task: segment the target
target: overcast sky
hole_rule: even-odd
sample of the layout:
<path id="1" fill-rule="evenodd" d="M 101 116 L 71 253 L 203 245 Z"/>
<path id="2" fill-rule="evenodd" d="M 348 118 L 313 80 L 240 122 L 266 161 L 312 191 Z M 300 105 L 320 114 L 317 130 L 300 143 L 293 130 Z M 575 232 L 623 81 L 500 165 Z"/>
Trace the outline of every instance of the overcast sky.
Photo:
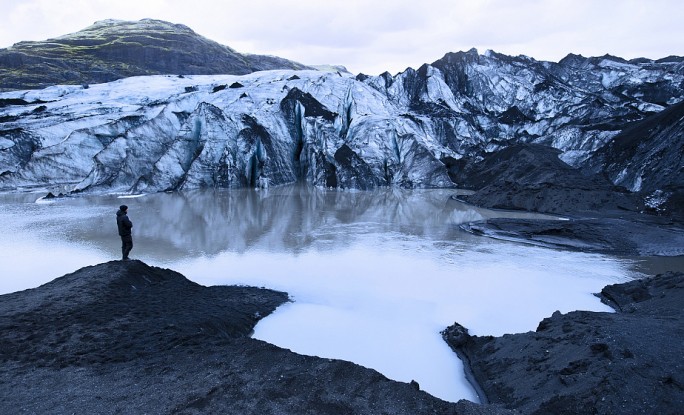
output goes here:
<path id="1" fill-rule="evenodd" d="M 346 66 L 351 72 L 375 75 L 385 71 L 395 73 L 435 61 L 448 52 L 464 51 L 474 47 L 481 53 L 488 49 L 511 55 L 527 55 L 539 60 L 557 61 L 569 53 L 598 56 L 608 53 L 625 58 L 645 57 L 656 59 L 671 55 L 684 56 L 684 2 L 679 0 L 331 0 L 1 0 L 0 47 L 8 47 L 21 40 L 43 40 L 80 30 L 99 20 L 110 18 L 129 20 L 152 18 L 185 24 L 201 35 L 245 53 L 269 54 L 308 64 L 337 64 Z"/>

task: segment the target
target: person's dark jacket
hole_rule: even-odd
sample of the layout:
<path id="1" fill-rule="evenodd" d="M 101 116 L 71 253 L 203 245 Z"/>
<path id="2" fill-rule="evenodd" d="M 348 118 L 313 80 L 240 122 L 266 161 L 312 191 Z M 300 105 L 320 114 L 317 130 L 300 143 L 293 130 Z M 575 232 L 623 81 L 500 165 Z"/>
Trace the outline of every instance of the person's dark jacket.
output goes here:
<path id="1" fill-rule="evenodd" d="M 131 230 L 133 225 L 128 217 L 126 211 L 118 210 L 116 214 L 117 215 L 117 219 L 118 231 L 120 236 L 131 236 Z"/>

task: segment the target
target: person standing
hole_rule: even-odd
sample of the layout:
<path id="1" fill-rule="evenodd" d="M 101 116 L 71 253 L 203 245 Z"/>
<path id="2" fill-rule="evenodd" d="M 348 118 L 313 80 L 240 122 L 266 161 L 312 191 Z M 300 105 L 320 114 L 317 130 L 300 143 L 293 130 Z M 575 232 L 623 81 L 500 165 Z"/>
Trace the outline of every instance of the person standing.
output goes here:
<path id="1" fill-rule="evenodd" d="M 127 215 L 128 206 L 122 204 L 116 214 L 117 220 L 118 232 L 121 238 L 122 242 L 122 260 L 129 260 L 128 256 L 133 247 L 132 234 L 131 230 L 133 225 Z"/>

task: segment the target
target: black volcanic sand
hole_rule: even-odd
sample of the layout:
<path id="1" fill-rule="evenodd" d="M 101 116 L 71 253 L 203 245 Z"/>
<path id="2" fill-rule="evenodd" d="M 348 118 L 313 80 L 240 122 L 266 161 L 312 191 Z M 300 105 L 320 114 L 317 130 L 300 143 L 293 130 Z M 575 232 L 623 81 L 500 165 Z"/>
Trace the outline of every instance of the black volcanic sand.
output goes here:
<path id="1" fill-rule="evenodd" d="M 562 314 L 557 312 L 542 321 L 535 332 L 494 337 L 469 336 L 465 328 L 456 324 L 444 331 L 443 336 L 450 345 L 467 363 L 473 377 L 490 403 L 499 403 L 527 414 L 683 414 L 684 407 L 684 273 L 668 273 L 645 279 L 605 287 L 600 295 L 603 301 L 620 311 L 616 313 L 587 312 L 579 311 Z"/>
<path id="2" fill-rule="evenodd" d="M 0 413 L 62 414 L 67 413 L 125 414 L 210 413 L 241 414 L 502 414 L 511 412 L 492 405 L 480 405 L 465 401 L 450 404 L 421 391 L 417 385 L 392 381 L 375 371 L 349 362 L 304 356 L 249 337 L 256 323 L 288 300 L 287 294 L 266 289 L 230 286 L 202 287 L 173 271 L 151 267 L 139 261 L 114 261 L 78 270 L 37 288 L 0 296 Z"/>

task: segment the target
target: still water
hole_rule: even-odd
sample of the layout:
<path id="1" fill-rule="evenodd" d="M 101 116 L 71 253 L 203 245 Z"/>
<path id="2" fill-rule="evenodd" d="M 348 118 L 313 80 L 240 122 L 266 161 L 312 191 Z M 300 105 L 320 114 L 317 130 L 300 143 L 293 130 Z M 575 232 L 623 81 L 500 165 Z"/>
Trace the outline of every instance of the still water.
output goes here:
<path id="1" fill-rule="evenodd" d="M 534 330 L 541 319 L 558 310 L 565 312 L 577 310 L 611 311 L 593 295 L 606 285 L 635 277 L 631 262 L 607 256 L 556 250 L 474 236 L 460 230 L 459 223 L 496 217 L 532 217 L 536 215 L 478 209 L 453 200 L 454 190 L 419 190 L 383 189 L 369 192 L 325 190 L 294 185 L 261 190 L 204 190 L 134 196 L 87 196 L 39 201 L 40 194 L 0 194 L 0 294 L 35 287 L 81 267 L 120 258 L 120 244 L 114 215 L 120 204 L 128 204 L 134 235 L 133 258 L 181 272 L 190 279 L 203 285 L 238 284 L 271 288 L 288 292 L 292 300 L 256 326 L 254 337 L 303 354 L 345 359 L 377 370 L 390 378 L 406 382 L 416 380 L 422 389 L 445 400 L 478 399 L 465 380 L 460 361 L 442 340 L 439 331 L 457 321 L 476 335 L 496 335 Z"/>

